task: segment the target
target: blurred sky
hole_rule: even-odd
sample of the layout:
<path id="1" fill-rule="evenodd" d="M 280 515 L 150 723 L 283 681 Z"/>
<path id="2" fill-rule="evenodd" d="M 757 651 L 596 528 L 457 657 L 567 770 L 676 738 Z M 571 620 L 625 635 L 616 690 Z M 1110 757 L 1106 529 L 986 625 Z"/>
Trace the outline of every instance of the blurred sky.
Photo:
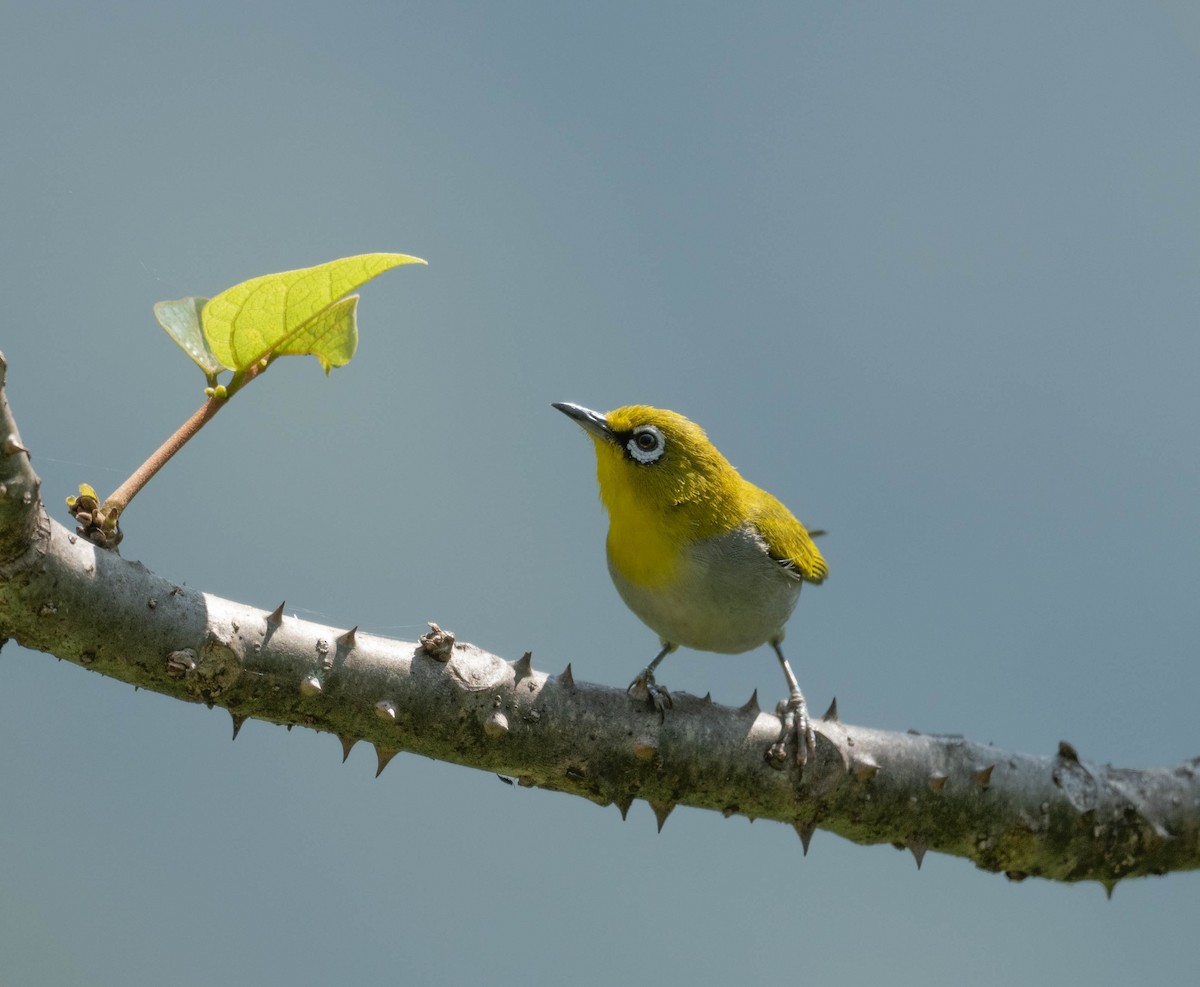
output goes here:
<path id="1" fill-rule="evenodd" d="M 4 3 L 0 39 L 0 280 L 10 399 L 52 511 L 84 479 L 107 493 L 200 403 L 201 375 L 152 320 L 155 300 L 211 294 L 249 277 L 375 249 L 418 253 L 431 265 L 388 273 L 362 290 L 359 359 L 325 380 L 315 361 L 284 361 L 242 395 L 152 483 L 126 514 L 124 555 L 190 587 L 412 640 L 430 619 L 509 659 L 531 648 L 535 666 L 621 687 L 657 648 L 608 583 L 590 443 L 548 403 L 659 404 L 692 416 L 741 470 L 823 529 L 831 579 L 806 593 L 789 628 L 789 653 L 815 708 L 836 695 L 847 722 L 952 733 L 1036 754 L 1067 738 L 1088 758 L 1128 766 L 1167 766 L 1198 754 L 1200 332 L 1200 14 L 1182 3 L 210 3 Z M 376 782 L 374 753 L 363 744 L 343 767 L 335 738 L 249 722 L 232 746 L 228 714 L 166 700 L 9 645 L 0 658 L 0 984 L 425 983 L 689 983 L 821 978 L 896 984 L 1128 983 L 1151 967 L 1165 983 L 1192 975 L 1200 880 L 1192 873 L 1119 885 L 1110 903 L 1097 885 L 1011 884 L 957 859 L 859 847 L 819 831 L 806 859 L 791 827 L 678 809 L 660 836 L 644 802 L 621 816 L 568 797 L 504 786 L 492 775 L 400 756 Z M 765 649 L 737 658 L 680 651 L 663 665 L 663 683 L 729 703 L 784 694 L 774 657 Z"/>

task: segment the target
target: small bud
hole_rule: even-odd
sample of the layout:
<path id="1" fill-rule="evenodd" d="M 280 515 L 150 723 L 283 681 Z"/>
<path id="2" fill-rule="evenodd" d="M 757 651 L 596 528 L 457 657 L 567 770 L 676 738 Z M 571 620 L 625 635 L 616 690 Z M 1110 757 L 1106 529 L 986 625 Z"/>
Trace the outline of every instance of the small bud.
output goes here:
<path id="1" fill-rule="evenodd" d="M 182 678 L 196 669 L 195 653 L 193 649 L 188 648 L 171 652 L 167 657 L 166 664 L 166 673 L 173 678 Z"/>
<path id="2" fill-rule="evenodd" d="M 420 636 L 419 642 L 423 650 L 431 657 L 441 662 L 446 662 L 450 659 L 455 642 L 455 638 L 452 632 L 444 631 L 437 623 L 429 622 L 430 631 Z"/>

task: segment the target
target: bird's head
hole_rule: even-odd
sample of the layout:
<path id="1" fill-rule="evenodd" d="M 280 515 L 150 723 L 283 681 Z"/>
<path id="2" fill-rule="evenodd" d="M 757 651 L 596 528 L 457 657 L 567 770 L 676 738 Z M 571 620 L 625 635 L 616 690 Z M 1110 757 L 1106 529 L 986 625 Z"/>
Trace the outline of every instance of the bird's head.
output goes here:
<path id="1" fill-rule="evenodd" d="M 676 412 L 640 405 L 622 407 L 604 414 L 574 404 L 557 402 L 553 406 L 571 418 L 585 430 L 595 444 L 600 497 L 615 524 L 624 516 L 638 516 L 650 512 L 662 520 L 670 519 L 691 526 L 693 538 L 726 529 L 736 523 L 741 477 L 708 439 L 702 428 Z"/>

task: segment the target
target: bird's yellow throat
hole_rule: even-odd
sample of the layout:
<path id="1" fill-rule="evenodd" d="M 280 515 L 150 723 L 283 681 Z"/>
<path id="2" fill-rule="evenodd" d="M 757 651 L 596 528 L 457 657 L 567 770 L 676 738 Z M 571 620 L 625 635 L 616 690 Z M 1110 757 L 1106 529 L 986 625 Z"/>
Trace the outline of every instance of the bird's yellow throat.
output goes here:
<path id="1" fill-rule="evenodd" d="M 653 421 L 667 435 L 672 462 L 664 468 L 649 467 L 631 460 L 618 445 L 593 436 L 597 457 L 597 474 L 601 500 L 610 517 L 607 547 L 610 561 L 627 580 L 645 587 L 668 586 L 676 579 L 685 547 L 699 540 L 720 535 L 738 526 L 745 511 L 739 499 L 743 479 L 706 439 L 701 429 L 683 417 L 669 412 L 635 406 L 609 413 L 612 426 L 619 429 L 646 418 L 648 412 L 654 412 Z"/>

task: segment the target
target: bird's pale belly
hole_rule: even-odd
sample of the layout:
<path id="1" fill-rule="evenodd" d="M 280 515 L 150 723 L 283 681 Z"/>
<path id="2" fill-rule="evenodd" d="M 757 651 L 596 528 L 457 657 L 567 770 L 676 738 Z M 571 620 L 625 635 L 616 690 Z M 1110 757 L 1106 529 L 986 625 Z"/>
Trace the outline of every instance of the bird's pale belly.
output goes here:
<path id="1" fill-rule="evenodd" d="M 770 557 L 764 543 L 752 527 L 746 526 L 722 535 L 694 543 L 679 562 L 676 578 L 667 585 L 646 586 L 630 582 L 609 566 L 613 582 L 626 605 L 666 643 L 722 653 L 739 653 L 782 638 L 783 627 L 797 603 L 802 581 Z"/>

